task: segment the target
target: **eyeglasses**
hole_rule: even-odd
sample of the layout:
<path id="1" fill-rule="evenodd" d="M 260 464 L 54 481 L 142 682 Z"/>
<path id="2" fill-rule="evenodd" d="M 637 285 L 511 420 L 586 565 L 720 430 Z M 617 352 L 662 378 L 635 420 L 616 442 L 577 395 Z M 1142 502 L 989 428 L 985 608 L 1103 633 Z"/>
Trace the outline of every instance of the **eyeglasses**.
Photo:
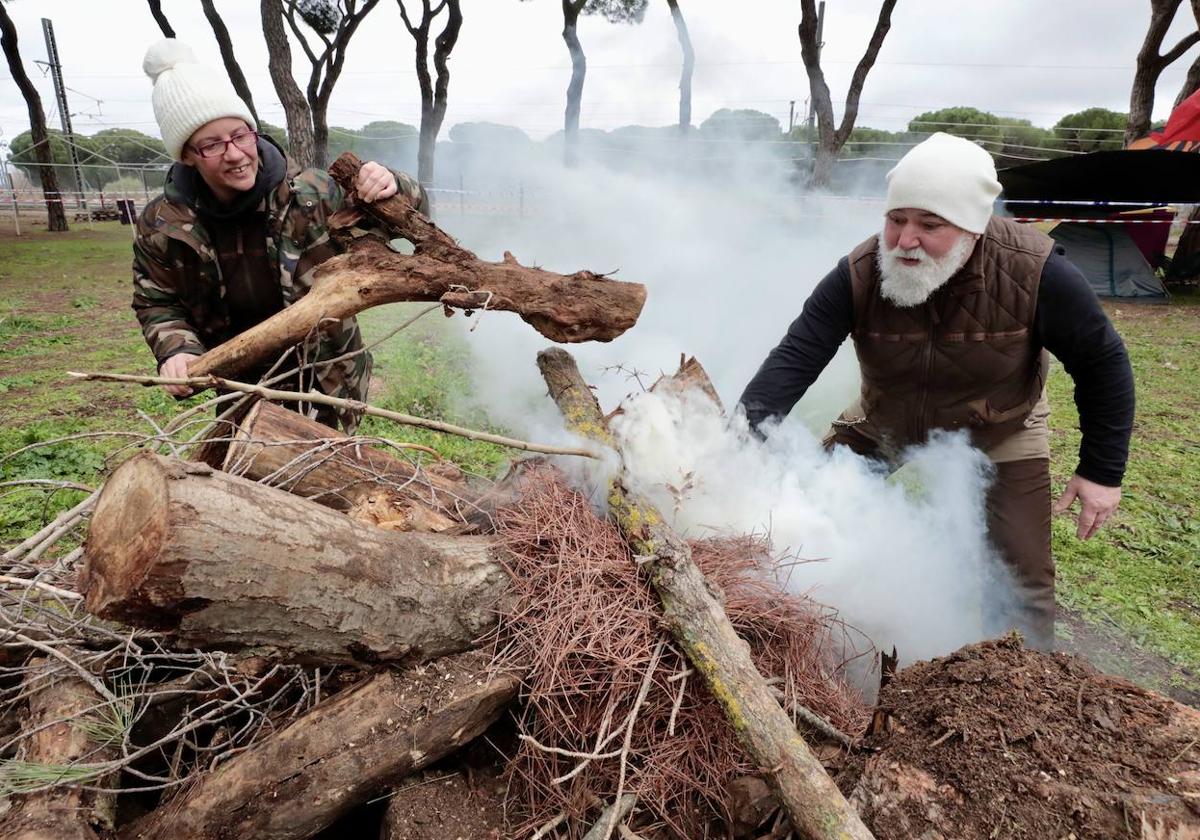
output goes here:
<path id="1" fill-rule="evenodd" d="M 226 151 L 230 143 L 243 150 L 252 148 L 256 146 L 258 135 L 257 131 L 247 130 L 233 135 L 225 140 L 215 140 L 207 141 L 197 146 L 192 147 L 201 158 L 209 159 L 223 155 Z"/>

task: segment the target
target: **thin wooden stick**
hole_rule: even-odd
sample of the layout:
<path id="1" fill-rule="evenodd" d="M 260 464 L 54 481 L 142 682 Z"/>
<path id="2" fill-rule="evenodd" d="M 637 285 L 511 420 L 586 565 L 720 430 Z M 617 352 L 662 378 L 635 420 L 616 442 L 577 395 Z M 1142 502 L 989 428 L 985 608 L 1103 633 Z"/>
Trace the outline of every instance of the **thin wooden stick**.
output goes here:
<path id="1" fill-rule="evenodd" d="M 62 513 L 54 520 L 42 529 L 0 556 L 0 562 L 10 562 L 15 561 L 34 548 L 69 522 L 72 524 L 89 511 L 95 504 L 99 496 L 100 491 L 96 490 L 74 507 Z"/>
<path id="2" fill-rule="evenodd" d="M 530 840 L 538 840 L 549 835 L 559 825 L 566 820 L 566 814 L 561 812 L 542 825 L 531 835 Z"/>
<path id="3" fill-rule="evenodd" d="M 599 823 L 586 835 L 585 840 L 596 834 L 599 840 L 609 840 L 616 825 L 632 808 L 636 802 L 636 796 L 624 794 L 629 753 L 631 746 L 632 734 L 638 713 L 648 694 L 666 639 L 660 639 L 654 649 L 628 719 L 620 759 L 618 785 L 614 802 L 611 806 L 606 819 L 602 818 L 604 828 L 602 833 L 597 833 Z"/>
<path id="4" fill-rule="evenodd" d="M 77 593 L 34 580 L 7 575 L 0 575 L 0 584 L 12 584 L 25 587 L 38 589 L 63 599 L 78 601 L 83 600 L 83 596 Z"/>
<path id="5" fill-rule="evenodd" d="M 535 443 L 493 434 L 379 408 L 359 401 L 332 397 L 315 391 L 301 392 L 278 390 L 213 376 L 177 378 L 94 372 L 68 372 L 68 376 L 85 381 L 123 382 L 146 385 L 185 385 L 197 388 L 216 388 L 254 394 L 265 400 L 288 402 L 307 402 L 321 404 L 385 418 L 401 424 L 413 426 L 516 449 L 543 454 L 601 458 L 596 450 L 571 447 L 562 447 Z"/>
<path id="6" fill-rule="evenodd" d="M 96 677 L 85 668 L 57 649 L 23 634 L 12 631 L 0 630 L 0 635 L 8 636 L 55 658 L 63 662 L 81 677 L 102 697 L 110 703 L 116 705 L 121 701 Z"/>
<path id="7" fill-rule="evenodd" d="M 637 803 L 637 796 L 633 794 L 625 794 L 620 796 L 604 809 L 600 817 L 584 837 L 583 840 L 606 840 L 610 837 L 616 823 L 624 819 Z"/>

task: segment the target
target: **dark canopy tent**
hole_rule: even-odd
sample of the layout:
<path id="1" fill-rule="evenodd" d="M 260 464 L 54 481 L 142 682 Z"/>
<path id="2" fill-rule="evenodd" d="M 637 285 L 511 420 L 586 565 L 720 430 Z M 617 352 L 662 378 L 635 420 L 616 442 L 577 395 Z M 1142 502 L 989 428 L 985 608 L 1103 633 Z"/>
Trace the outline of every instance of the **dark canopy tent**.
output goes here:
<path id="1" fill-rule="evenodd" d="M 1161 281 L 1151 268 L 1144 255 L 1127 231 L 1120 225 L 1101 225 L 1065 222 L 1057 224 L 1049 234 L 1064 250 L 1067 257 L 1087 278 L 1098 295 L 1105 297 L 1137 298 L 1166 301 L 1167 293 Z"/>
<path id="2" fill-rule="evenodd" d="M 997 174 L 1004 188 L 1005 207 L 1013 216 L 1038 219 L 1095 220 L 1100 223 L 1063 221 L 1049 234 L 1062 244 L 1069 258 L 1085 273 L 1098 295 L 1166 300 L 1167 292 L 1153 270 L 1163 262 L 1172 217 L 1169 212 L 1148 210 L 1166 205 L 1200 203 L 1200 155 L 1189 151 L 1156 149 L 1108 151 L 1053 159 L 1003 170 Z"/>
<path id="3" fill-rule="evenodd" d="M 1070 218 L 1102 218 L 1117 212 L 1145 209 L 1149 205 L 1188 204 L 1200 203 L 1200 153 L 1153 149 L 1106 151 L 1058 158 L 1000 170 L 998 177 L 1003 187 L 1008 212 L 1016 216 Z M 1064 201 L 1101 202 L 1099 206 L 1039 203 Z"/>

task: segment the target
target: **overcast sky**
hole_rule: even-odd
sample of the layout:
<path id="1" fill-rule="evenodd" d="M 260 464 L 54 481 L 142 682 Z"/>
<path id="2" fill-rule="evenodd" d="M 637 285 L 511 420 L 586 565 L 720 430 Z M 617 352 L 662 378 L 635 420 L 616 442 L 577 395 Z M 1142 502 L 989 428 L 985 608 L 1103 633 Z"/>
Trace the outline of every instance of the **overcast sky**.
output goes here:
<path id="1" fill-rule="evenodd" d="M 1150 15 L 1145 0 L 992 0 L 900 0 L 878 61 L 865 86 L 858 124 L 897 131 L 921 111 L 966 104 L 1049 127 L 1062 115 L 1094 105 L 1126 111 L 1134 61 Z M 463 0 L 464 24 L 451 64 L 450 104 L 442 134 L 459 121 L 486 120 L 513 124 L 540 138 L 560 128 L 570 61 L 561 38 L 561 6 L 554 0 Z M 49 17 L 54 24 L 76 130 L 85 134 L 118 124 L 158 135 L 150 104 L 150 85 L 140 68 L 145 48 L 160 35 L 143 0 L 13 0 L 7 5 L 18 29 L 23 58 L 57 126 L 51 84 L 34 61 L 47 58 L 39 18 Z M 798 0 L 681 0 L 697 55 L 693 112 L 697 124 L 718 107 L 752 108 L 771 113 L 786 125 L 791 99 L 801 114 L 808 91 L 796 35 Z M 609 128 L 627 124 L 667 125 L 676 121 L 679 51 L 666 0 L 653 0 L 641 26 L 616 26 L 597 18 L 581 18 L 580 37 L 590 61 L 581 113 L 584 127 Z M 382 0 L 354 39 L 328 115 L 332 125 L 356 128 L 377 118 L 419 122 L 419 97 L 413 65 L 413 45 L 393 0 Z M 839 117 L 850 74 L 865 45 L 878 11 L 878 2 L 829 0 L 826 13 L 824 63 Z M 256 1 L 217 0 L 264 119 L 284 123 L 268 74 Z M 163 8 L 179 35 L 208 63 L 221 67 L 214 39 L 196 0 L 163 0 Z M 24 104 L 5 67 L 0 73 L 0 143 L 29 128 Z M 1165 119 L 1197 47 L 1161 77 L 1153 116 Z M 1169 46 L 1196 26 L 1184 3 L 1167 41 Z M 303 79 L 309 67 L 300 49 L 294 49 L 294 72 Z"/>

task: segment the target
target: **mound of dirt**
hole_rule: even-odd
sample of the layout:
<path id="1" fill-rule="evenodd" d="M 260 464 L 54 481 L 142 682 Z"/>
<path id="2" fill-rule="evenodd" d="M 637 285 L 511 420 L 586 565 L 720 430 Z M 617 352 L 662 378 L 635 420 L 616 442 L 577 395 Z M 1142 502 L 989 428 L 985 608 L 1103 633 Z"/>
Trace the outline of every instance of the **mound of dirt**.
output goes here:
<path id="1" fill-rule="evenodd" d="M 1097 670 L 1078 657 L 1026 650 L 1015 636 L 965 647 L 951 655 L 905 668 L 881 691 L 874 735 L 866 743 L 877 751 L 850 767 L 840 781 L 878 838 L 1057 838 L 1128 837 L 1179 840 L 1200 838 L 1200 712 Z"/>

